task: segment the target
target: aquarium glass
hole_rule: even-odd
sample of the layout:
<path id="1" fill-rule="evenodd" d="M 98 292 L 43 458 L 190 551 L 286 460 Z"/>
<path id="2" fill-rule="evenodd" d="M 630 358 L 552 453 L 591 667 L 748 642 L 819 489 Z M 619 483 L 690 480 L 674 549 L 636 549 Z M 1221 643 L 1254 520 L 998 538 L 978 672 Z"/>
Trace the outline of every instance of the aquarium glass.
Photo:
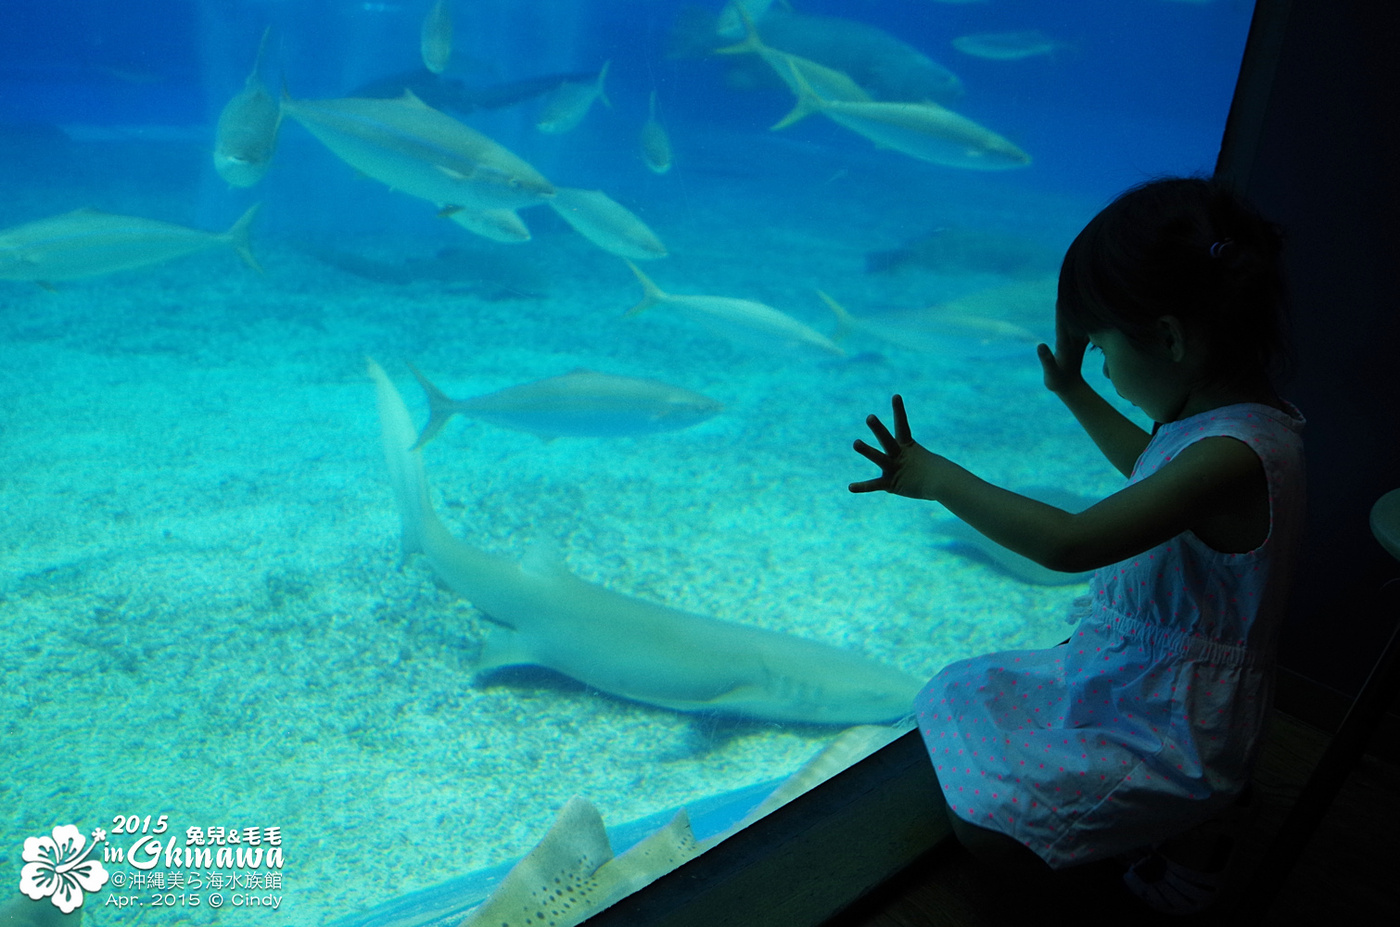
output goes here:
<path id="1" fill-rule="evenodd" d="M 80 899 L 87 924 L 454 925 L 569 807 L 565 837 L 611 828 L 594 868 L 687 808 L 702 842 L 742 819 L 777 783 L 836 742 L 835 768 L 892 735 L 920 683 L 951 661 L 990 651 L 1055 645 L 1085 581 L 1007 558 L 934 505 L 846 489 L 878 471 L 851 448 L 901 392 L 917 439 L 990 481 L 1073 507 L 1114 492 L 1123 482 L 1043 384 L 1035 344 L 1052 339 L 1055 278 L 1063 248 L 1112 195 L 1148 177 L 1212 171 L 1253 8 L 1243 0 L 797 0 L 749 1 L 759 40 L 721 0 L 454 0 L 436 12 L 431 0 L 6 0 L 0 32 L 0 745 L 0 911 L 24 923 Z M 663 852 L 603 879 L 620 891 L 662 867 Z M 431 412 L 436 433 L 409 451 Z M 1094 369 L 1094 385 L 1135 416 Z"/>

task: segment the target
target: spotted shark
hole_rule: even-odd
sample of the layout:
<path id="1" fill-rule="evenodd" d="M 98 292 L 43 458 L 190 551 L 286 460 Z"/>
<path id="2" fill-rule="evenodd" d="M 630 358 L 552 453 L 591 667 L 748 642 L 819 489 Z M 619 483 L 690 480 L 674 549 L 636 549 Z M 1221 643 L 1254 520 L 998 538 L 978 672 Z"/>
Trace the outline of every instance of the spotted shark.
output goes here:
<path id="1" fill-rule="evenodd" d="M 448 533 L 433 510 L 415 428 L 402 397 L 380 365 L 370 359 L 369 372 L 375 384 L 383 448 L 400 515 L 403 555 L 421 554 L 444 583 L 481 610 L 494 623 L 476 667 L 478 672 L 514 665 L 542 665 L 613 696 L 684 712 L 713 712 L 773 721 L 849 725 L 887 721 L 907 716 L 922 681 L 860 654 L 800 637 L 690 613 L 629 596 L 580 580 L 558 563 L 538 556 L 521 563 L 474 547 Z"/>

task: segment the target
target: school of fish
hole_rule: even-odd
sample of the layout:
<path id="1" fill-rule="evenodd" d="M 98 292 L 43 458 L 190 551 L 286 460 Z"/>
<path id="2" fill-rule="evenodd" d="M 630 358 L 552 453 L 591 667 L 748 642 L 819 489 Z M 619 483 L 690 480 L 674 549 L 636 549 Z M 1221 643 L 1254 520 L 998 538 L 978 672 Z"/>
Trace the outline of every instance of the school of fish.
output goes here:
<path id="1" fill-rule="evenodd" d="M 522 157 L 464 121 L 473 112 L 540 100 L 533 126 L 548 136 L 571 136 L 600 106 L 613 107 L 606 89 L 612 62 L 480 88 L 454 77 L 454 40 L 467 5 L 433 0 L 420 23 L 418 55 L 422 68 L 382 78 L 342 97 L 307 98 L 268 89 L 279 45 L 270 28 L 263 33 L 249 73 L 217 117 L 210 152 L 216 173 L 231 187 L 254 188 L 273 167 L 284 124 L 298 124 L 348 169 L 415 200 L 472 235 L 507 245 L 533 241 L 523 211 L 546 205 L 584 240 L 629 267 L 643 291 L 628 317 L 655 308 L 739 344 L 842 358 L 851 335 L 903 350 L 935 350 L 949 339 L 1023 344 L 1038 337 L 1016 318 L 999 315 L 1001 305 L 1047 307 L 1053 295 L 1040 278 L 902 316 L 854 316 L 824 292 L 817 295 L 837 318 L 830 336 L 788 312 L 743 294 L 668 293 L 636 265 L 671 254 L 637 204 L 623 205 L 604 191 L 553 182 Z M 420 550 L 468 598 L 507 586 L 522 603 L 516 638 L 496 662 L 542 662 L 617 695 L 681 710 L 714 710 L 772 719 L 837 723 L 897 717 L 915 682 L 852 654 L 625 599 L 576 583 L 517 574 L 446 535 L 424 504 L 419 453 L 454 415 L 537 435 L 542 439 L 628 436 L 691 428 L 723 411 L 713 398 L 658 380 L 582 369 L 454 400 L 409 364 L 428 400 L 429 420 L 412 440 L 397 392 L 375 364 L 387 452 L 406 529 L 405 550 Z M 1006 137 L 955 111 L 963 85 L 956 75 L 898 37 L 857 21 L 803 14 L 772 0 L 728 0 L 716 14 L 678 24 L 672 45 L 759 70 L 764 79 L 794 95 L 794 107 L 772 127 L 778 131 L 816 114 L 888 151 L 943 168 L 980 171 L 1025 168 L 1032 157 Z M 259 207 L 253 205 L 223 233 L 84 208 L 0 230 L 0 279 L 43 284 L 144 268 L 224 245 L 257 271 L 248 231 Z M 592 631 L 576 612 L 597 599 L 658 641 L 682 628 L 699 642 L 739 652 L 757 647 L 786 675 L 743 674 L 735 659 L 697 651 L 679 656 L 621 638 L 589 644 L 618 665 L 613 677 L 578 659 Z M 675 148 L 661 116 L 657 89 L 649 89 L 645 118 L 635 120 L 634 159 L 656 177 L 684 172 L 686 145 Z M 1037 31 L 962 35 L 951 44 L 962 54 L 1006 62 L 1051 56 L 1067 46 Z M 541 607 L 575 622 L 569 647 L 556 646 L 562 628 L 525 624 Z M 677 673 L 694 677 L 694 692 L 673 693 Z M 846 689 L 825 676 L 829 667 L 844 668 Z"/>

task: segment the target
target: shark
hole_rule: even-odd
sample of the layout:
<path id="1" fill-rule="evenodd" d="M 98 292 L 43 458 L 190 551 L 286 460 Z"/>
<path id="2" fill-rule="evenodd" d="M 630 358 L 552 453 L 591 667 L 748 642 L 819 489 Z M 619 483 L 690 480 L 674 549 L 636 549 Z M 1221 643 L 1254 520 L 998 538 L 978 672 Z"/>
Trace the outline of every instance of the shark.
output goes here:
<path id="1" fill-rule="evenodd" d="M 612 696 L 683 712 L 710 712 L 781 722 L 846 725 L 878 723 L 907 717 L 922 680 L 861 654 L 797 636 L 691 613 L 623 594 L 572 576 L 557 559 L 538 555 L 520 562 L 476 548 L 449 533 L 433 510 L 415 426 L 400 394 L 379 363 L 368 359 L 368 372 L 375 385 L 383 451 L 400 518 L 403 555 L 421 554 L 444 583 L 483 612 L 494 625 L 483 644 L 477 673 L 515 664 L 547 667 Z"/>

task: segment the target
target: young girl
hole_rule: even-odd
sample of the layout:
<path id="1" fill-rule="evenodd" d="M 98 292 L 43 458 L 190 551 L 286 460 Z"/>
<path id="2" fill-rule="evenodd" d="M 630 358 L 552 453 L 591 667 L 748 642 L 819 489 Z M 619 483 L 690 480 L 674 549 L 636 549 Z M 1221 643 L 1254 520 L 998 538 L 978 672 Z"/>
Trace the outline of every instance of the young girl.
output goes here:
<path id="1" fill-rule="evenodd" d="M 939 502 L 985 536 L 1053 570 L 1096 571 L 1077 607 L 1078 624 L 1069 642 L 1047 650 L 996 653 L 950 664 L 929 682 L 915 702 L 918 719 L 958 837 L 974 853 L 1056 870 L 1115 857 L 1132 864 L 1123 880 L 1156 907 L 1181 912 L 1204 908 L 1218 891 L 1226 841 L 1201 842 L 1202 824 L 1227 812 L 1247 785 L 1272 695 L 1272 667 L 1291 565 L 1303 525 L 1304 483 L 1300 413 L 1274 393 L 1266 371 L 1278 342 L 1283 292 L 1278 231 L 1223 185 L 1203 179 L 1169 179 L 1144 184 L 1123 194 L 1094 218 L 1069 247 L 1059 277 L 1055 348 L 1037 347 L 1046 387 L 1061 399 L 1111 463 L 1129 478 L 1125 488 L 1076 515 L 994 486 L 913 441 L 901 396 L 893 397 L 893 436 L 874 414 L 866 420 L 882 449 L 856 441 L 855 450 L 882 468 L 880 477 L 851 484 L 851 492 L 882 491 Z M 1092 390 L 1080 374 L 1086 348 L 1103 353 L 1103 371 L 1119 394 L 1156 422 L 1149 435 Z"/>

